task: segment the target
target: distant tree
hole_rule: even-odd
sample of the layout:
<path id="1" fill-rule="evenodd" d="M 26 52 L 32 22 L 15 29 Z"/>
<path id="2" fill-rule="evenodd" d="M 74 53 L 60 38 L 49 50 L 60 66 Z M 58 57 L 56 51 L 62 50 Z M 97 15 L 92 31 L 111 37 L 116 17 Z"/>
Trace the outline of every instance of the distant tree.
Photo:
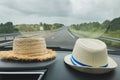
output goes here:
<path id="1" fill-rule="evenodd" d="M 105 20 L 102 24 L 102 28 L 108 28 L 108 26 L 109 26 L 111 21 L 109 20 Z"/>
<path id="2" fill-rule="evenodd" d="M 106 20 L 102 23 L 101 28 L 107 31 L 104 32 L 108 32 L 110 23 L 112 21 L 108 20 Z"/>
<path id="3" fill-rule="evenodd" d="M 120 30 L 120 17 L 118 18 L 116 18 L 111 21 L 109 25 L 108 30 L 111 31 Z"/>
<path id="4" fill-rule="evenodd" d="M 6 22 L 5 24 L 1 23 L 0 26 L 0 33 L 11 33 L 19 31 L 15 28 L 15 27 L 12 22 Z"/>
<path id="5" fill-rule="evenodd" d="M 58 23 L 54 23 L 53 25 L 53 29 L 55 29 L 65 26 L 62 24 Z"/>
<path id="6" fill-rule="evenodd" d="M 43 26 L 43 24 L 44 23 L 40 22 L 40 26 Z"/>
<path id="7" fill-rule="evenodd" d="M 89 31 L 97 31 L 95 30 L 100 29 L 101 25 L 99 22 L 88 22 L 90 23 L 85 23 L 77 24 L 73 24 L 69 27 L 71 27 L 76 30 Z"/>

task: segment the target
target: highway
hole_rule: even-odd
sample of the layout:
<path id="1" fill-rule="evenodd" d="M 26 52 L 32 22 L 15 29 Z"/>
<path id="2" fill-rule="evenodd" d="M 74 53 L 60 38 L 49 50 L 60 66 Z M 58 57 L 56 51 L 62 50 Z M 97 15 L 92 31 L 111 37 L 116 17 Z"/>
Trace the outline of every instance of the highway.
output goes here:
<path id="1" fill-rule="evenodd" d="M 54 33 L 50 36 L 46 38 L 46 42 L 48 46 L 57 47 L 58 47 L 58 46 L 62 48 L 66 48 L 73 49 L 75 43 L 78 38 L 78 37 L 75 36 L 75 35 L 68 31 L 69 30 L 65 27 L 64 26 L 61 30 Z M 120 49 L 118 48 L 113 47 L 109 46 L 107 46 L 108 50 L 111 51 L 120 51 Z M 82 38 L 81 36 L 80 38 Z"/>
<path id="2" fill-rule="evenodd" d="M 67 27 L 63 27 L 55 31 L 49 32 L 37 33 L 33 35 L 33 34 L 30 36 L 35 37 L 44 37 L 46 40 L 47 47 L 58 47 L 70 49 L 73 49 L 75 43 L 78 38 L 79 37 L 74 36 L 71 32 L 68 31 Z M 108 50 L 113 51 L 117 51 L 115 50 L 120 51 L 120 49 L 108 46 Z M 8 43 L 10 44 L 6 44 L 8 45 L 12 45 L 12 42 Z"/>
<path id="3" fill-rule="evenodd" d="M 26 34 L 15 36 L 17 37 L 21 37 L 25 36 L 29 37 L 33 36 L 31 37 L 44 37 L 46 41 L 47 46 L 52 47 L 59 47 L 72 49 L 74 45 L 76 40 L 77 40 L 77 37 L 76 37 L 69 32 L 66 27 L 62 27 L 64 28 L 61 28 L 55 31 L 47 32 L 38 33 L 30 34 Z M 10 40 L 14 38 L 12 36 L 8 36 L 7 39 Z M 6 46 L 7 45 L 12 45 L 12 42 L 7 42 Z M 3 40 L 4 40 L 4 37 L 1 37 L 0 39 Z M 4 45 L 6 44 L 4 43 L 3 43 Z M 1 43 L 0 46 L 2 45 Z"/>
<path id="4" fill-rule="evenodd" d="M 78 38 L 73 35 L 68 31 L 66 27 L 63 27 L 61 30 L 56 32 L 52 35 L 46 38 L 46 41 L 47 45 L 54 47 L 59 46 L 57 47 L 68 48 L 72 49 L 75 43 Z"/>

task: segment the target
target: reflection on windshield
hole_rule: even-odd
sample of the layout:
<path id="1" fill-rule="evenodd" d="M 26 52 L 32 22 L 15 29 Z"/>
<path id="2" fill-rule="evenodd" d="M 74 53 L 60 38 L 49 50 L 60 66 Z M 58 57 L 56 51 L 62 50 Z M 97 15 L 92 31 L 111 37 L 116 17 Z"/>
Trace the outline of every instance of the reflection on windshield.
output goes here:
<path id="1" fill-rule="evenodd" d="M 57 47 L 68 48 L 72 49 L 74 47 L 75 41 L 79 38 L 96 38 L 101 40 L 105 42 L 110 50 L 120 50 L 120 13 L 119 6 L 120 0 L 113 1 L 103 0 L 91 0 L 87 1 L 83 0 L 54 0 L 50 1 L 44 0 L 30 0 L 32 1 L 26 0 L 0 0 L 0 12 L 1 10 L 0 17 L 0 46 L 4 46 L 6 42 L 9 42 L 18 37 L 43 37 L 47 40 L 46 41 L 48 47 Z M 12 43 L 8 44 L 12 46 Z"/>
<path id="2" fill-rule="evenodd" d="M 120 48 L 120 17 L 118 18 L 116 18 L 111 21 L 109 20 L 107 20 L 100 24 L 99 22 L 93 22 L 85 23 L 77 24 L 73 24 L 69 27 L 69 31 L 73 33 L 75 35 L 79 37 L 82 37 L 89 38 L 87 37 L 92 38 L 97 38 L 102 40 L 108 44 L 110 46 L 112 46 Z"/>
<path id="3" fill-rule="evenodd" d="M 42 37 L 46 38 L 46 42 L 48 46 L 57 47 L 68 48 L 72 49 L 74 47 L 75 41 L 79 38 L 96 38 L 104 41 L 109 46 L 115 47 L 119 49 L 120 47 L 120 26 L 119 28 L 120 22 L 120 18 L 116 18 L 111 21 L 110 20 L 106 20 L 102 23 L 96 22 L 83 23 L 77 24 L 72 24 L 68 26 L 66 26 L 63 24 L 59 23 L 49 24 L 40 22 L 40 24 L 23 24 L 13 25 L 13 23 L 12 22 L 8 22 L 3 24 L 2 22 L 0 25 L 0 41 L 1 43 L 13 40 L 16 37 Z"/>
<path id="4" fill-rule="evenodd" d="M 0 37 L 0 42 L 2 43 L 3 42 L 12 40 L 16 37 L 33 37 L 37 36 L 44 37 L 49 36 L 49 34 L 50 34 L 55 31 L 56 31 L 60 28 L 64 26 L 65 25 L 57 23 L 51 24 L 49 24 L 40 22 L 40 24 L 23 24 L 13 25 L 13 23 L 11 22 L 7 22 L 3 24 L 2 22 L 0 25 L 0 34 L 1 32 Z"/>

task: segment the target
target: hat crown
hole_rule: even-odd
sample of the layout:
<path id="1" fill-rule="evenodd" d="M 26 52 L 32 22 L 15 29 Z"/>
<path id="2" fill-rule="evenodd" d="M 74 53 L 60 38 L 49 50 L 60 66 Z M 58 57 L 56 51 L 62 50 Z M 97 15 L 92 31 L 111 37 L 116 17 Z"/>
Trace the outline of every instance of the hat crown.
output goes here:
<path id="1" fill-rule="evenodd" d="M 47 53 L 45 39 L 43 38 L 15 38 L 13 42 L 13 50 L 15 54 L 19 54 L 23 55 L 34 56 L 41 55 Z"/>
<path id="2" fill-rule="evenodd" d="M 104 42 L 101 41 L 96 39 L 78 39 L 75 44 L 72 54 L 75 59 L 80 62 L 87 65 L 97 67 L 103 66 L 107 64 L 108 62 L 107 56 L 108 58 L 107 53 L 107 48 Z"/>

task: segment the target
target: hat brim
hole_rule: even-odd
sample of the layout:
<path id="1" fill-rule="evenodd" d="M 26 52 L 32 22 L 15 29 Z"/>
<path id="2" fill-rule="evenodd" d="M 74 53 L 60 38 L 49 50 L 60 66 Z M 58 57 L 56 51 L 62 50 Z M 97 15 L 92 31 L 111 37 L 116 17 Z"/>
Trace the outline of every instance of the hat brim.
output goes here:
<path id="1" fill-rule="evenodd" d="M 64 62 L 73 68 L 79 71 L 88 73 L 99 74 L 110 72 L 110 71 L 115 69 L 117 67 L 117 63 L 110 57 L 108 57 L 108 66 L 106 67 L 93 67 L 83 66 L 79 66 L 73 65 L 70 59 L 72 55 L 73 54 L 70 54 L 66 56 L 65 55 Z"/>
<path id="2" fill-rule="evenodd" d="M 4 58 L 5 59 L 19 60 L 26 61 L 44 61 L 52 59 L 54 59 L 56 56 L 57 55 L 56 52 L 50 49 L 47 49 L 48 53 L 38 56 L 32 56 L 22 55 L 18 54 L 20 55 L 16 54 L 13 54 L 15 53 L 11 50 L 12 51 L 0 51 L 0 57 Z"/>

